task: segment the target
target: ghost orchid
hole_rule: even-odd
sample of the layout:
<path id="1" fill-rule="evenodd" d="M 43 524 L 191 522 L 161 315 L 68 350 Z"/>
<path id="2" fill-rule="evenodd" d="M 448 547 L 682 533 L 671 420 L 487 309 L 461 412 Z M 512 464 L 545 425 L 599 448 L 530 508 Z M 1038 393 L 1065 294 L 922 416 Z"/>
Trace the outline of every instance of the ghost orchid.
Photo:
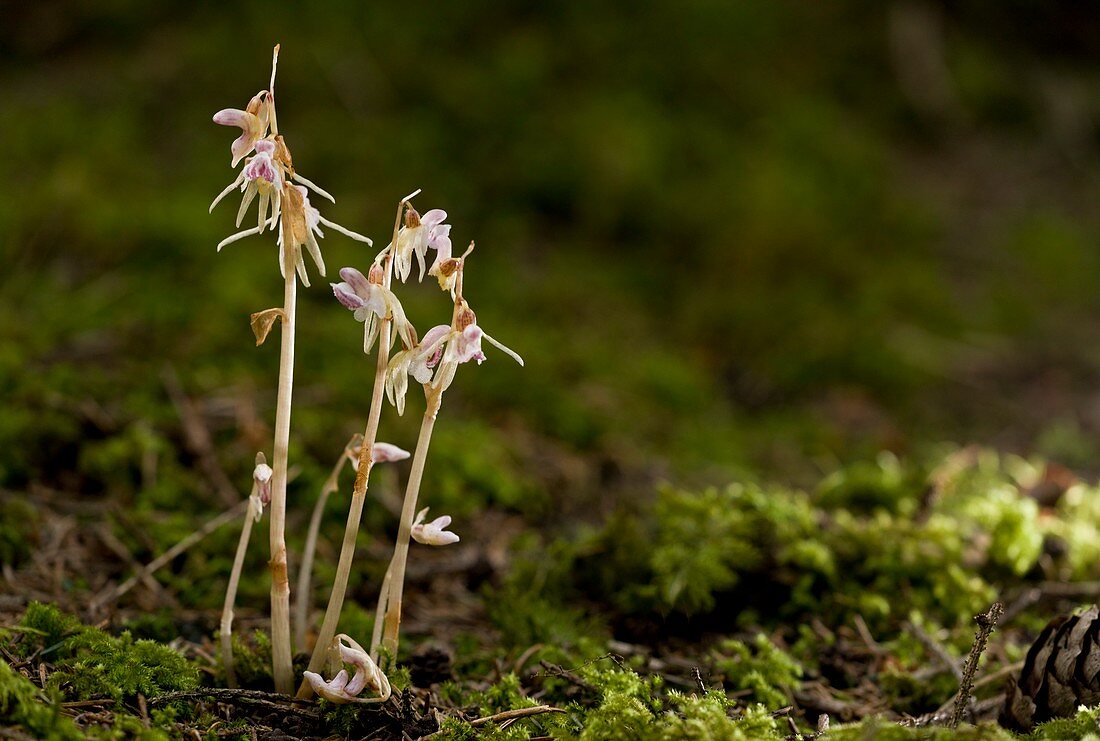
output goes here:
<path id="1" fill-rule="evenodd" d="M 424 507 L 417 515 L 411 529 L 411 537 L 418 543 L 435 546 L 442 546 L 459 542 L 460 538 L 456 533 L 445 530 L 451 523 L 452 517 L 445 515 L 437 518 L 430 522 L 424 522 L 429 509 Z"/>
<path id="2" fill-rule="evenodd" d="M 394 262 L 395 274 L 402 282 L 406 281 L 411 270 L 412 258 L 415 254 L 420 267 L 420 279 L 422 280 L 425 272 L 427 251 L 429 247 L 444 252 L 449 258 L 451 251 L 451 243 L 449 235 L 451 226 L 442 222 L 447 218 L 447 213 L 441 209 L 432 209 L 422 216 L 410 205 L 405 214 L 405 224 L 397 235 Z"/>
<path id="3" fill-rule="evenodd" d="M 374 264 L 369 272 L 369 278 L 354 268 L 346 267 L 339 272 L 343 282 L 330 284 L 336 297 L 342 305 L 354 312 L 354 318 L 364 323 L 364 353 L 370 352 L 379 333 L 380 320 L 391 319 L 396 332 L 390 333 L 390 347 L 399 334 L 404 342 L 409 347 L 416 345 L 416 332 L 408 320 L 398 299 L 384 284 L 384 272 L 380 265 Z"/>
<path id="4" fill-rule="evenodd" d="M 331 680 L 325 681 L 321 675 L 310 671 L 303 672 L 305 679 L 319 696 L 336 704 L 385 702 L 391 696 L 391 686 L 386 676 L 358 643 L 345 634 L 339 634 L 334 637 L 331 651 L 338 654 L 340 662 L 354 667 L 356 673 L 350 679 L 346 669 L 341 668 Z M 376 693 L 375 697 L 364 698 L 357 696 L 367 687 Z M 351 645 L 344 646 L 345 641 Z"/>

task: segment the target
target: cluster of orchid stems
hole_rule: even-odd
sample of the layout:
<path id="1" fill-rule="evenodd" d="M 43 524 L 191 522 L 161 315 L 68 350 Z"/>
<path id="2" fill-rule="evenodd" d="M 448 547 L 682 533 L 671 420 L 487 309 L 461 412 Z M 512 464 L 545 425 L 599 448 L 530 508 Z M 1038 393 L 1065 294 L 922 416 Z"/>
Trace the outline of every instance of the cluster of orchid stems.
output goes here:
<path id="1" fill-rule="evenodd" d="M 298 696 L 306 699 L 316 694 L 334 703 L 383 701 L 390 696 L 390 684 L 379 666 L 380 655 L 397 656 L 404 579 L 410 540 L 437 547 L 458 542 L 460 536 L 447 530 L 452 518 L 446 515 L 427 522 L 427 508 L 416 510 L 432 432 L 446 390 L 452 385 L 459 364 L 484 361 L 483 339 L 523 364 L 521 357 L 485 333 L 463 294 L 464 268 L 474 246 L 453 257 L 447 213 L 437 208 L 420 215 L 411 203 L 419 190 L 399 201 L 391 241 L 374 259 L 366 274 L 347 266 L 340 271 L 341 282 L 331 284 L 336 299 L 364 324 L 364 354 L 377 349 L 373 393 L 364 432 L 348 442 L 323 486 L 311 519 L 297 585 L 295 640 L 303 649 L 309 628 L 311 576 L 322 512 L 330 495 L 339 490 L 339 474 L 349 461 L 356 472 L 335 580 Z M 277 128 L 274 86 L 279 47 L 274 48 L 270 86 L 255 95 L 245 109 L 225 109 L 214 115 L 215 123 L 239 127 L 243 132 L 231 145 L 233 168 L 244 162 L 238 177 L 212 202 L 210 210 L 234 190 L 243 193 L 236 221 L 239 228 L 253 202 L 259 200 L 256 225 L 225 238 L 217 248 L 278 227 L 279 266 L 284 282 L 284 305 L 251 315 L 257 346 L 263 343 L 276 321 L 282 322 L 281 352 L 272 468 L 258 453 L 252 492 L 227 592 L 220 632 L 228 683 L 235 686 L 231 639 L 234 602 L 253 523 L 260 521 L 264 506 L 270 504 L 271 632 L 275 689 L 285 695 L 293 691 L 289 574 L 285 538 L 288 454 L 293 378 L 297 280 L 310 286 L 303 251 L 307 251 L 323 277 L 325 268 L 317 239 L 323 236 L 321 224 L 364 244 L 372 241 L 324 218 L 310 202 L 310 192 L 335 202 L 332 196 L 295 171 L 286 141 Z M 406 488 L 393 556 L 384 575 L 369 654 L 352 637 L 336 632 L 351 571 L 372 465 L 411 457 L 407 451 L 376 439 L 385 398 L 403 415 L 411 375 L 424 389 L 426 405 Z M 434 277 L 453 302 L 450 323 L 434 326 L 420 338 L 391 288 L 394 276 L 404 284 L 412 273 L 414 259 L 422 281 L 426 274 Z M 356 668 L 350 679 L 345 664 Z M 434 250 L 434 259 L 428 267 L 429 250 Z M 399 337 L 401 349 L 391 352 Z"/>

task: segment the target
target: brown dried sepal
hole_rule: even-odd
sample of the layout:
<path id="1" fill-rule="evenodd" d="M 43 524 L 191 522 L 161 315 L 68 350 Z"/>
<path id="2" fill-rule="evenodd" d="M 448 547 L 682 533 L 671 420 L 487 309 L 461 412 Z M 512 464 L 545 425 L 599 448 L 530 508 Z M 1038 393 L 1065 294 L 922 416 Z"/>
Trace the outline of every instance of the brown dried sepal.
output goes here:
<path id="1" fill-rule="evenodd" d="M 286 314 L 282 308 L 273 308 L 252 314 L 250 318 L 250 324 L 256 338 L 256 345 L 259 346 L 263 344 L 274 325 L 277 319 L 286 322 Z"/>

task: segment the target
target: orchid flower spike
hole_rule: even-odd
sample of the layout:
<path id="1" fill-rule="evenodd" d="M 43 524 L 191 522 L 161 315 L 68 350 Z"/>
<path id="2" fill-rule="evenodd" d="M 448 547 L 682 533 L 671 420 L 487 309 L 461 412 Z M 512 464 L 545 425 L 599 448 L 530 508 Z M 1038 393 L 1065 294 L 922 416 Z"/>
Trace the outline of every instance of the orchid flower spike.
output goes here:
<path id="1" fill-rule="evenodd" d="M 410 204 L 405 213 L 405 224 L 399 231 L 396 242 L 396 249 L 393 256 L 395 275 L 405 283 L 411 271 L 412 258 L 415 254 L 420 267 L 420 281 L 425 273 L 427 251 L 429 247 L 433 248 L 449 257 L 451 253 L 451 241 L 449 235 L 451 226 L 443 223 L 447 217 L 447 213 L 440 209 L 432 209 L 421 216 Z"/>
<path id="2" fill-rule="evenodd" d="M 376 442 L 372 448 L 372 464 L 401 461 L 410 458 L 410 452 L 390 443 Z M 345 454 L 354 470 L 358 470 L 358 463 L 362 444 L 345 447 Z"/>
<path id="3" fill-rule="evenodd" d="M 445 530 L 451 523 L 452 519 L 449 515 L 441 516 L 430 522 L 424 522 L 429 509 L 424 507 L 417 515 L 411 529 L 411 535 L 413 539 L 422 544 L 436 546 L 442 546 L 459 542 L 460 538 L 456 533 Z"/>
<path id="4" fill-rule="evenodd" d="M 390 348 L 397 335 L 401 336 L 406 346 L 411 347 L 416 345 L 416 332 L 407 318 L 399 300 L 384 284 L 384 271 L 380 265 L 374 263 L 367 278 L 358 270 L 348 267 L 341 269 L 340 275 L 344 282 L 331 284 L 334 294 L 341 304 L 354 312 L 354 318 L 364 323 L 364 353 L 370 352 L 379 333 L 380 320 L 391 319 L 396 331 L 391 333 Z"/>
<path id="5" fill-rule="evenodd" d="M 374 703 L 387 701 L 391 694 L 391 686 L 386 676 L 369 656 L 362 646 L 345 634 L 339 634 L 334 637 L 331 651 L 337 652 L 341 663 L 350 665 L 355 668 L 355 675 L 349 679 L 347 669 L 341 668 L 333 678 L 326 682 L 321 675 L 308 671 L 304 672 L 304 676 L 317 695 L 336 704 L 357 703 Z M 373 690 L 378 696 L 365 698 L 357 696 L 366 688 Z"/>
<path id="6" fill-rule="evenodd" d="M 256 463 L 253 474 L 254 484 L 254 490 L 261 504 L 265 505 L 270 504 L 273 470 L 266 462 L 266 458 L 262 452 L 256 454 Z"/>

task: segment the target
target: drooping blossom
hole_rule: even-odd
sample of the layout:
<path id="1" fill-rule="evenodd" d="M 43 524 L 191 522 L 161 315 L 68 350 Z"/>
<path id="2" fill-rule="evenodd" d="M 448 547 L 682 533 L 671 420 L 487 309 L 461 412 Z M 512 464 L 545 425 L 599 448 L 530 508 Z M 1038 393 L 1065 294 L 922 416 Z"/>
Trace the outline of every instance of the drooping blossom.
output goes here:
<path id="1" fill-rule="evenodd" d="M 344 282 L 331 284 L 334 294 L 341 304 L 354 312 L 353 318 L 364 323 L 364 352 L 369 354 L 380 331 L 380 320 L 390 319 L 395 330 L 390 335 L 390 348 L 399 334 L 407 346 L 416 345 L 416 333 L 406 316 L 400 302 L 392 292 L 384 286 L 382 267 L 376 264 L 371 267 L 369 278 L 355 268 L 345 267 L 339 273 Z"/>
<path id="2" fill-rule="evenodd" d="M 424 522 L 429 509 L 424 507 L 417 515 L 411 529 L 411 535 L 413 539 L 422 544 L 436 546 L 442 546 L 459 542 L 460 538 L 457 534 L 446 530 L 452 521 L 452 517 L 445 515 L 428 522 Z"/>
<path id="3" fill-rule="evenodd" d="M 385 702 L 391 696 L 391 687 L 387 678 L 363 647 L 344 633 L 334 636 L 332 650 L 337 651 L 341 662 L 354 667 L 355 673 L 349 680 L 349 672 L 342 667 L 331 680 L 327 681 L 319 674 L 309 671 L 304 671 L 304 677 L 317 695 L 336 704 Z M 364 698 L 358 696 L 362 691 L 368 688 L 375 692 L 377 696 Z"/>
<path id="4" fill-rule="evenodd" d="M 237 109 L 222 109 L 212 116 L 215 124 L 240 127 L 242 134 L 231 145 L 232 160 L 231 166 L 235 168 L 240 161 L 251 152 L 256 142 L 266 136 L 269 124 L 271 107 L 268 101 L 267 91 L 262 91 L 251 99 L 245 110 Z"/>
<path id="5" fill-rule="evenodd" d="M 476 315 L 461 298 L 454 325 L 439 325 L 428 331 L 418 346 L 394 355 L 387 370 L 386 387 L 387 397 L 402 415 L 408 386 L 407 376 L 412 375 L 419 383 L 443 390 L 449 388 L 459 365 L 474 360 L 479 364 L 486 359 L 481 346 L 483 339 L 507 354 L 523 367 L 524 362 L 521 356 L 487 334 L 476 322 Z"/>
<path id="6" fill-rule="evenodd" d="M 372 464 L 402 461 L 410 457 L 410 452 L 390 443 L 376 442 L 372 447 Z M 358 464 L 362 446 L 361 443 L 345 448 L 345 453 L 354 470 L 358 470 Z"/>
<path id="7" fill-rule="evenodd" d="M 406 281 L 411 270 L 412 258 L 415 254 L 420 267 L 420 280 L 422 280 L 425 272 L 428 247 L 443 251 L 448 257 L 452 249 L 449 234 L 451 226 L 443 223 L 448 214 L 442 209 L 432 209 L 422 216 L 410 205 L 405 214 L 405 223 L 398 233 L 396 247 L 393 258 L 395 274 L 402 282 Z"/>

